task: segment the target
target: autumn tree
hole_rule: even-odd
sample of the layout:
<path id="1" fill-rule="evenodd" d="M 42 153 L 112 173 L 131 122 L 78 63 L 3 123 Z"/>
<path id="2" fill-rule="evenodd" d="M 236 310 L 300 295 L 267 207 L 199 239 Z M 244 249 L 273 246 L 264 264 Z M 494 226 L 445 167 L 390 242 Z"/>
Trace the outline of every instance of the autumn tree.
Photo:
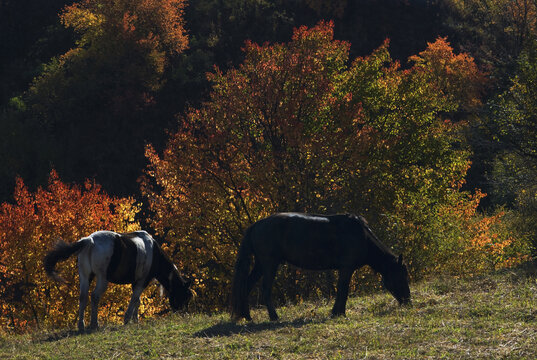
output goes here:
<path id="1" fill-rule="evenodd" d="M 154 213 L 153 225 L 168 241 L 177 258 L 199 280 L 206 302 L 220 304 L 232 271 L 236 251 L 246 226 L 276 211 L 299 211 L 324 213 L 351 212 L 364 214 L 386 242 L 404 252 L 414 271 L 419 273 L 438 260 L 437 253 L 447 239 L 443 237 L 438 216 L 441 211 L 454 213 L 458 204 L 470 201 L 470 195 L 460 191 L 469 163 L 469 152 L 460 133 L 466 123 L 449 121 L 448 114 L 478 104 L 483 77 L 469 56 L 455 54 L 444 38 L 428 45 L 427 50 L 411 58 L 413 65 L 406 70 L 390 59 L 387 42 L 369 56 L 348 62 L 349 43 L 333 39 L 332 23 L 321 23 L 310 30 L 305 27 L 297 28 L 290 43 L 259 45 L 249 42 L 245 45 L 245 60 L 238 68 L 223 72 L 217 68 L 210 76 L 213 86 L 210 99 L 198 109 L 193 109 L 181 118 L 179 131 L 171 137 L 161 156 L 150 145 L 146 150 L 150 164 L 143 190 Z M 316 291 L 312 286 L 301 288 L 298 278 L 284 276 L 287 285 L 282 296 L 293 299 L 301 292 Z M 472 241 L 469 233 L 452 251 L 461 251 Z"/>
<path id="2" fill-rule="evenodd" d="M 3 203 L 0 208 L 0 330 L 22 331 L 37 327 L 42 328 L 53 326 L 75 326 L 78 306 L 78 274 L 75 258 L 59 264 L 59 269 L 66 280 L 66 285 L 54 282 L 45 275 L 42 262 L 44 255 L 60 238 L 71 243 L 97 230 L 108 229 L 119 231 L 139 230 L 139 225 L 134 218 L 140 209 L 132 198 L 113 198 L 104 193 L 99 185 L 87 180 L 83 186 L 64 184 L 53 170 L 50 175 L 48 186 L 31 193 L 19 177 L 14 193 L 14 203 Z M 131 287 L 112 285 L 103 298 L 100 315 L 108 321 L 119 321 L 122 316 L 122 310 L 126 309 L 131 292 Z M 148 292 L 143 295 L 141 309 L 146 315 L 150 315 L 160 308 L 161 300 Z"/>
<path id="3" fill-rule="evenodd" d="M 186 3 L 182 0 L 147 0 L 125 1 L 84 0 L 65 7 L 60 15 L 63 26 L 73 30 L 78 39 L 74 47 L 64 54 L 53 59 L 44 66 L 44 71 L 33 82 L 23 99 L 25 112 L 24 121 L 27 125 L 27 136 L 35 137 L 37 162 L 51 163 L 69 179 L 82 181 L 84 177 L 93 176 L 109 191 L 119 195 L 133 194 L 137 187 L 136 180 L 144 163 L 143 146 L 145 140 L 158 138 L 167 122 L 165 118 L 161 124 L 154 112 L 158 94 L 163 85 L 165 72 L 171 59 L 183 52 L 187 46 L 187 37 L 183 19 L 183 10 Z"/>
<path id="4" fill-rule="evenodd" d="M 208 288 L 220 290 L 204 293 L 203 297 L 210 303 L 222 303 L 221 295 L 231 275 L 235 252 L 244 229 L 255 220 L 276 210 L 299 210 L 320 211 L 319 206 L 328 206 L 333 193 L 326 191 L 329 186 L 338 187 L 339 166 L 330 152 L 340 153 L 340 149 L 329 144 L 344 138 L 345 127 L 354 127 L 351 118 L 337 115 L 348 112 L 355 113 L 359 105 L 340 95 L 336 81 L 344 69 L 348 54 L 348 43 L 332 41 L 332 26 L 323 25 L 313 30 L 302 28 L 296 31 L 292 43 L 261 46 L 251 43 L 245 45 L 246 60 L 240 67 L 225 74 L 218 70 L 210 76 L 214 84 L 211 100 L 200 109 L 189 112 L 180 125 L 181 130 L 172 137 L 164 156 L 161 160 L 152 148 L 148 148 L 148 156 L 152 164 L 150 171 L 164 191 L 158 192 L 146 184 L 145 191 L 158 220 L 154 224 L 161 231 L 166 230 L 180 261 Z M 336 124 L 330 121 L 331 116 L 344 119 L 346 123 Z M 319 167 L 327 170 L 325 174 L 320 174 Z M 191 226 L 184 226 L 184 222 L 193 221 Z M 338 133 L 333 132 L 335 127 L 341 127 Z M 311 141 L 303 141 L 306 135 Z"/>

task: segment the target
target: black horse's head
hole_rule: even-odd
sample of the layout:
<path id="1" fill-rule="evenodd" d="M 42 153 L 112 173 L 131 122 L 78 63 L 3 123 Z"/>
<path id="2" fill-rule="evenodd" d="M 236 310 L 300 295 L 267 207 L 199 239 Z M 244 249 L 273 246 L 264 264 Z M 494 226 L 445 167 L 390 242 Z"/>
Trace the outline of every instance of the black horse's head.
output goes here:
<path id="1" fill-rule="evenodd" d="M 411 298 L 409 286 L 409 278 L 408 271 L 406 266 L 403 262 L 402 255 L 399 255 L 398 260 L 389 265 L 387 270 L 383 276 L 383 283 L 386 289 L 393 295 L 400 305 L 411 305 Z"/>
<path id="2" fill-rule="evenodd" d="M 169 297 L 170 305 L 173 311 L 177 311 L 186 307 L 188 301 L 192 298 L 193 294 L 192 290 L 190 288 L 192 281 L 191 279 L 184 279 L 176 268 L 169 274 Z"/>

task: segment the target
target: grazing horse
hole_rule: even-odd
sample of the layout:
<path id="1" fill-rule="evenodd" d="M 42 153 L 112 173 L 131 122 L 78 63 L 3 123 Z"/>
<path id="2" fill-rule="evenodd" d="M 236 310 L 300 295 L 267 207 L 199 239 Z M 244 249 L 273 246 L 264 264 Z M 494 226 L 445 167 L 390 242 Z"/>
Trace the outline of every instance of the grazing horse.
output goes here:
<path id="1" fill-rule="evenodd" d="M 381 243 L 373 233 L 363 217 L 350 214 L 325 216 L 296 213 L 278 213 L 258 221 L 248 228 L 242 241 L 237 257 L 231 295 L 231 312 L 233 320 L 245 319 L 251 320 L 248 302 L 248 295 L 257 281 L 263 276 L 262 287 L 263 297 L 271 320 L 276 321 L 278 317 L 271 299 L 271 288 L 279 264 L 286 262 L 301 268 L 315 270 L 337 269 L 339 273 L 336 298 L 332 311 L 333 316 L 344 315 L 349 285 L 353 272 L 364 265 L 368 265 L 374 270 L 382 275 L 384 285 L 400 304 L 410 304 L 410 294 L 407 269 L 402 260 L 402 256 L 395 256 L 388 247 Z M 249 274 L 252 254 L 254 258 L 254 266 Z"/>
<path id="2" fill-rule="evenodd" d="M 78 263 L 80 287 L 78 330 L 84 332 L 84 312 L 88 302 L 88 294 L 91 280 L 96 276 L 96 286 L 91 295 L 91 317 L 90 328 L 94 329 L 98 328 L 97 312 L 99 300 L 105 291 L 109 282 L 120 284 L 131 284 L 133 292 L 127 309 L 124 316 L 124 323 L 127 324 L 132 316 L 134 321 L 138 322 L 138 309 L 140 302 L 140 295 L 154 277 L 168 292 L 171 308 L 175 311 L 185 306 L 192 296 L 190 288 L 191 280 L 185 280 L 155 240 L 145 231 L 137 231 L 123 234 L 110 231 L 98 231 L 71 244 L 61 241 L 44 257 L 44 267 L 47 274 L 56 280 L 64 281 L 55 270 L 56 263 L 67 259 L 74 254 L 78 254 Z"/>

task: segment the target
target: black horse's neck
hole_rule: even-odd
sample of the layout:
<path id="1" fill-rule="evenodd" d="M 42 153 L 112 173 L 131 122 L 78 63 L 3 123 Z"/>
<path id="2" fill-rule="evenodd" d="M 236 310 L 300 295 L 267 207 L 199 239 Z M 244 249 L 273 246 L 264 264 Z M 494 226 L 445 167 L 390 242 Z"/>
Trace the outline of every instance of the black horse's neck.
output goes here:
<path id="1" fill-rule="evenodd" d="M 367 245 L 368 250 L 367 263 L 374 271 L 384 275 L 388 269 L 390 265 L 397 262 L 397 258 L 391 251 L 388 247 L 383 244 L 371 233 L 370 233 L 368 238 Z"/>

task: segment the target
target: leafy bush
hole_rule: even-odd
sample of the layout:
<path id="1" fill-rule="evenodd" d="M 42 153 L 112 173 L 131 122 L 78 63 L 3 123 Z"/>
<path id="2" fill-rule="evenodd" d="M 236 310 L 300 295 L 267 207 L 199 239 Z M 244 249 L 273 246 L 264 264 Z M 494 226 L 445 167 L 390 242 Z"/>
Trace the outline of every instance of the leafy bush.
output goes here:
<path id="1" fill-rule="evenodd" d="M 140 209 L 131 198 L 113 198 L 102 192 L 99 185 L 86 181 L 83 187 L 62 183 L 56 173 L 52 170 L 47 188 L 40 188 L 34 193 L 30 192 L 24 184 L 23 180 L 19 178 L 14 192 L 15 204 L 3 203 L 0 209 L 0 328 L 20 331 L 29 327 L 72 326 L 76 321 L 78 305 L 78 287 L 76 258 L 57 264 L 68 285 L 58 284 L 45 276 L 42 261 L 45 254 L 60 237 L 69 242 L 75 241 L 95 231 L 103 229 L 112 229 L 118 231 L 129 231 L 139 229 L 139 224 L 133 219 Z M 130 287 L 111 285 L 101 302 L 100 316 L 108 320 L 118 320 L 127 306 L 131 291 Z M 160 300 L 152 298 L 150 294 L 142 299 L 141 313 L 152 314 Z"/>
<path id="2" fill-rule="evenodd" d="M 224 307 L 237 249 L 244 231 L 254 221 L 278 211 L 299 211 L 320 213 L 351 212 L 365 214 L 372 226 L 387 243 L 405 254 L 415 277 L 448 268 L 465 273 L 479 271 L 485 258 L 507 247 L 508 238 L 497 238 L 493 228 L 500 220 L 500 214 L 488 217 L 477 214 L 477 207 L 483 195 L 461 191 L 469 162 L 470 153 L 460 135 L 467 123 L 450 121 L 446 116 L 459 110 L 471 111 L 477 107 L 484 78 L 469 55 L 454 53 L 445 39 L 439 39 L 418 55 L 411 57 L 412 67 L 404 69 L 390 59 L 387 42 L 369 56 L 348 62 L 349 43 L 333 40 L 333 24 L 321 23 L 313 28 L 299 27 L 288 44 L 245 44 L 245 63 L 224 73 L 218 69 L 208 77 L 214 82 L 210 99 L 198 109 L 193 109 L 181 118 L 178 132 L 172 135 L 162 156 L 149 145 L 146 152 L 150 163 L 142 189 L 154 213 L 152 224 L 166 239 L 174 256 L 197 279 L 201 305 L 210 308 Z M 279 276 L 276 294 L 281 300 L 300 300 L 303 296 L 333 293 L 334 276 L 330 273 L 303 275 L 304 271 L 292 269 Z M 467 261 L 466 253 L 471 252 L 476 259 Z M 357 278 L 369 278 L 363 272 Z"/>

